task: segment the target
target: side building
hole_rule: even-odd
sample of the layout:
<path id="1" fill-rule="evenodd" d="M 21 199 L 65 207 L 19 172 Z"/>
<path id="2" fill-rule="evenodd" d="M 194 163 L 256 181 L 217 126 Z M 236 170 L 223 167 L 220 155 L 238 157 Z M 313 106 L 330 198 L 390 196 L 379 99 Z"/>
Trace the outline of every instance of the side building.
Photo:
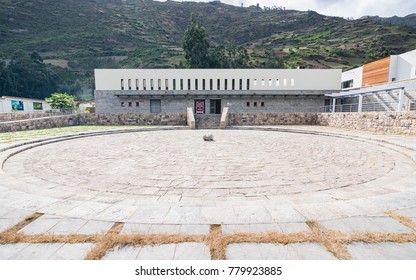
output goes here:
<path id="1" fill-rule="evenodd" d="M 25 113 L 40 112 L 44 112 L 52 109 L 51 108 L 50 105 L 44 100 L 35 99 L 18 97 L 4 96 L 0 96 L 0 113 Z"/>
<path id="2" fill-rule="evenodd" d="M 97 113 L 110 113 L 114 114 L 127 113 L 146 113 L 185 112 L 188 107 L 193 108 L 195 114 L 221 114 L 222 107 L 229 107 L 231 112 L 256 112 L 260 111 L 271 112 L 310 112 L 323 111 L 330 100 L 326 100 L 325 95 L 341 89 L 341 69 L 332 69 L 95 69 L 95 104 Z"/>
<path id="3" fill-rule="evenodd" d="M 389 111 L 412 111 L 416 110 L 416 50 L 398 55 L 393 55 L 365 64 L 362 66 L 342 73 L 342 91 L 326 95 L 333 99 L 333 110 L 338 112 Z"/>

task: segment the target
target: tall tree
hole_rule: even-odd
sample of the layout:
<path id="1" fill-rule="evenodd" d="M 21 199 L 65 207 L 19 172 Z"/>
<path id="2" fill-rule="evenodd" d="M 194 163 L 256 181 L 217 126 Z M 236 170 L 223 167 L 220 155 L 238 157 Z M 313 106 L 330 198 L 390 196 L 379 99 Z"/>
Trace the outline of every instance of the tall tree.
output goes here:
<path id="1" fill-rule="evenodd" d="M 194 13 L 192 13 L 190 19 L 189 23 L 185 32 L 183 40 L 183 48 L 185 53 L 185 57 L 187 64 L 188 68 L 206 68 L 208 65 L 208 61 L 209 41 L 205 32 L 205 29 L 199 25 L 197 21 Z"/>

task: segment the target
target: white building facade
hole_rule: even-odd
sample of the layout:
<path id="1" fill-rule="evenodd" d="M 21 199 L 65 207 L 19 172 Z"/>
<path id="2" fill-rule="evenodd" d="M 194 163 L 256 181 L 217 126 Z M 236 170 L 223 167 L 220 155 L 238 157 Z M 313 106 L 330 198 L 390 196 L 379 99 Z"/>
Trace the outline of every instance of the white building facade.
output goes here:
<path id="1" fill-rule="evenodd" d="M 319 107 L 325 107 L 325 94 L 333 91 L 340 90 L 341 70 L 337 69 L 228 69 L 95 69 L 95 104 L 97 113 L 125 113 L 129 112 L 144 113 L 183 112 L 189 107 L 193 107 L 196 114 L 220 114 L 223 107 L 229 107 L 231 111 L 241 112 L 248 111 L 296 111 L 315 110 Z"/>

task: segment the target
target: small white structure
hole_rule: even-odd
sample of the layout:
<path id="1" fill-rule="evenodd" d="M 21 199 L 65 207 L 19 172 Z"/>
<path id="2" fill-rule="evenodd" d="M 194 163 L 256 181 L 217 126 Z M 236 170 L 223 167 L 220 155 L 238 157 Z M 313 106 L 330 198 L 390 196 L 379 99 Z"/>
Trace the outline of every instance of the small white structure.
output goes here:
<path id="1" fill-rule="evenodd" d="M 44 112 L 52 109 L 51 108 L 50 105 L 44 100 L 25 98 L 20 97 L 2 96 L 0 99 L 0 113 L 25 113 L 40 112 Z"/>

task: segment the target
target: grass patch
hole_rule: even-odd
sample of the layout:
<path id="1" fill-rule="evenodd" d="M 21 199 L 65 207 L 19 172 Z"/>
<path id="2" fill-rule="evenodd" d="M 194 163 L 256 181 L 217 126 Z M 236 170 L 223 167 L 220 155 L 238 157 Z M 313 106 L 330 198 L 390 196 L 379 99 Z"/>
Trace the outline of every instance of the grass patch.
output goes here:
<path id="1" fill-rule="evenodd" d="M 19 141 L 29 140 L 34 139 L 70 134 L 85 132 L 110 130 L 123 129 L 137 128 L 142 127 L 147 127 L 149 126 L 129 125 L 109 125 L 111 126 L 103 125 L 93 125 L 89 126 L 74 126 L 54 128 L 47 129 L 31 130 L 12 132 L 0 133 L 0 144 L 11 143 Z"/>

